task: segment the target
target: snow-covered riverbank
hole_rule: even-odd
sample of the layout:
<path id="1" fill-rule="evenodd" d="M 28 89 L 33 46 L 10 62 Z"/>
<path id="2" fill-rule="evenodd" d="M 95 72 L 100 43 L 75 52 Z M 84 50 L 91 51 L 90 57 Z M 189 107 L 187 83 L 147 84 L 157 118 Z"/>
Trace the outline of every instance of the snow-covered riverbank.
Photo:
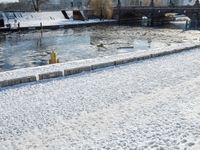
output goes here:
<path id="1" fill-rule="evenodd" d="M 88 25 L 92 24 L 99 23 L 99 24 L 108 22 L 112 22 L 115 20 L 108 20 L 92 19 L 88 20 L 87 18 L 84 18 L 85 17 L 83 12 L 81 11 L 80 10 L 80 14 L 82 18 L 83 16 L 84 20 L 79 20 L 73 19 L 73 11 L 64 11 L 65 10 L 61 11 L 41 12 L 0 12 L 2 14 L 5 26 L 5 27 L 1 29 L 8 28 L 9 28 L 12 30 L 19 29 L 23 30 L 36 29 L 51 29 L 51 27 L 59 28 L 63 28 L 69 26 L 81 25 L 88 24 Z M 63 12 L 65 13 L 65 15 L 62 13 Z M 67 19 L 66 17 L 67 15 Z"/>
<path id="2" fill-rule="evenodd" d="M 191 51 L 177 54 L 141 62 L 97 71 L 69 78 L 65 78 L 39 83 L 35 83 L 17 87 L 8 88 L 0 92 L 0 120 L 1 124 L 0 129 L 0 144 L 2 150 L 6 150 L 19 149 L 23 150 L 28 149 L 44 150 L 63 149 L 75 150 L 76 149 L 157 149 L 178 149 L 199 150 L 200 146 L 200 101 L 199 103 L 200 95 L 200 52 L 199 49 Z"/>

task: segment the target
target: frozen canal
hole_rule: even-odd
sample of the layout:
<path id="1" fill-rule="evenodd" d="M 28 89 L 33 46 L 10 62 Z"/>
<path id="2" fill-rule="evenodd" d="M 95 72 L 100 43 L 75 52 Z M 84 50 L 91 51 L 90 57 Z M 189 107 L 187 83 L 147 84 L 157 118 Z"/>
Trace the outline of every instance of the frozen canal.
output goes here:
<path id="1" fill-rule="evenodd" d="M 198 49 L 192 51 L 136 63 L 129 64 L 97 71 L 68 78 L 64 78 L 42 82 L 13 87 L 0 91 L 0 150 L 24 150 L 28 149 L 47 150 L 67 149 L 72 150 L 81 149 L 85 150 L 92 149 L 157 149 L 163 149 L 200 150 L 200 54 Z"/>
<path id="2" fill-rule="evenodd" d="M 42 33 L 42 35 L 40 31 L 24 32 L 5 34 L 1 33 L 0 38 L 0 72 L 15 69 L 28 67 L 39 66 L 48 64 L 50 52 L 54 49 L 57 51 L 59 58 L 61 62 L 68 62 L 66 61 L 85 59 L 117 54 L 129 52 L 139 52 L 147 50 L 152 50 L 158 48 L 164 48 L 178 43 L 182 43 L 198 41 L 199 31 L 191 31 L 183 32 L 182 30 L 164 29 L 143 28 L 118 26 L 98 26 L 96 27 L 81 28 L 62 30 L 47 30 Z M 192 36 L 190 35 L 196 35 L 196 37 Z"/>
<path id="3" fill-rule="evenodd" d="M 144 49 L 148 49 L 152 48 L 159 47 L 161 43 L 154 41 L 142 39 L 135 39 L 131 37 L 127 40 L 123 37 L 125 33 L 122 35 L 117 35 L 114 30 L 114 28 L 106 27 L 99 27 L 95 28 L 90 28 L 82 29 L 84 28 L 64 30 L 50 31 L 45 31 L 42 35 L 40 32 L 26 33 L 15 33 L 3 36 L 0 36 L 0 66 L 3 70 L 1 71 L 14 69 L 34 66 L 38 66 L 48 64 L 48 61 L 51 50 L 55 49 L 57 52 L 62 63 L 63 62 L 74 60 L 92 58 L 102 56 L 115 54 L 132 51 Z M 103 43 L 103 47 L 99 46 Z M 116 26 L 116 31 L 118 28 Z"/>

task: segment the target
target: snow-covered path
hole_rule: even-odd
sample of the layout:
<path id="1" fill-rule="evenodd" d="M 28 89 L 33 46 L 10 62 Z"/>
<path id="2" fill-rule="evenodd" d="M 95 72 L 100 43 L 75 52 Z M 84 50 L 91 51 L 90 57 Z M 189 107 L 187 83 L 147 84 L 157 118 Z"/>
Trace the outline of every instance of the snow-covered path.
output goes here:
<path id="1" fill-rule="evenodd" d="M 124 65 L 66 78 L 59 79 L 13 87 L 0 91 L 0 150 L 15 149 L 24 149 L 55 150 L 60 149 L 64 150 L 83 149 L 168 149 L 189 149 L 200 150 L 200 50 L 192 51 L 146 61 Z"/>

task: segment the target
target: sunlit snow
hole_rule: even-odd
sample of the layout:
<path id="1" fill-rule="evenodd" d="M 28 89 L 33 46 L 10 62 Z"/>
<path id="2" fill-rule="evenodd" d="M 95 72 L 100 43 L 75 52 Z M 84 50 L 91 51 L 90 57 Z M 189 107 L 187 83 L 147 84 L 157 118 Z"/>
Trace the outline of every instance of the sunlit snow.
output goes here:
<path id="1" fill-rule="evenodd" d="M 198 48 L 196 50 L 151 60 L 114 67 L 72 77 L 68 78 L 64 78 L 8 88 L 0 91 L 0 144 L 2 150 L 15 149 L 47 149 L 67 149 L 71 150 L 76 149 L 193 149 L 198 150 L 200 147 L 200 87 L 200 52 Z"/>

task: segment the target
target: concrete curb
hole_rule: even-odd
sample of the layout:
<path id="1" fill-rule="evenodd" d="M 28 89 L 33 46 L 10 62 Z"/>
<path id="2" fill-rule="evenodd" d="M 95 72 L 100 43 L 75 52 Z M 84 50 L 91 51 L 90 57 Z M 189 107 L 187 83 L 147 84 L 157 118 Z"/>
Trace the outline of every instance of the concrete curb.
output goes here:
<path id="1" fill-rule="evenodd" d="M 64 70 L 64 76 L 67 76 L 76 74 L 87 71 L 91 71 L 91 66 L 79 66 L 81 67 L 72 68 Z"/>
<path id="2" fill-rule="evenodd" d="M 147 54 L 143 54 L 139 56 L 129 56 L 119 59 L 108 60 L 107 62 L 93 63 L 95 62 L 88 64 L 90 65 L 79 65 L 76 67 L 71 67 L 58 71 L 41 74 L 30 76 L 19 78 L 15 78 L 8 80 L 0 81 L 0 87 L 2 88 L 10 86 L 37 81 L 42 80 L 50 79 L 55 78 L 67 76 L 78 74 L 84 72 L 88 72 L 93 70 L 100 69 L 113 66 L 120 65 L 128 63 L 140 61 L 150 59 L 164 56 L 168 55 L 182 52 L 194 49 L 200 47 L 200 45 L 195 45 L 193 46 L 189 46 L 184 48 L 169 50 L 158 52 L 149 53 Z M 64 75 L 63 73 L 64 71 Z"/>
<path id="3" fill-rule="evenodd" d="M 113 61 L 109 62 L 102 63 L 92 64 L 91 66 L 91 70 L 94 70 L 108 67 L 116 65 L 115 64 L 115 62 Z"/>
<path id="4" fill-rule="evenodd" d="M 9 80 L 5 80 L 0 82 L 0 87 L 4 87 L 16 85 L 25 83 L 29 83 L 32 82 L 37 81 L 36 76 L 29 76 L 27 77 L 17 78 Z"/>
<path id="5" fill-rule="evenodd" d="M 39 74 L 39 80 L 43 80 L 48 79 L 62 77 L 63 76 L 63 72 L 62 71 L 58 71 L 56 72 L 52 72 L 43 74 Z"/>

